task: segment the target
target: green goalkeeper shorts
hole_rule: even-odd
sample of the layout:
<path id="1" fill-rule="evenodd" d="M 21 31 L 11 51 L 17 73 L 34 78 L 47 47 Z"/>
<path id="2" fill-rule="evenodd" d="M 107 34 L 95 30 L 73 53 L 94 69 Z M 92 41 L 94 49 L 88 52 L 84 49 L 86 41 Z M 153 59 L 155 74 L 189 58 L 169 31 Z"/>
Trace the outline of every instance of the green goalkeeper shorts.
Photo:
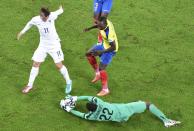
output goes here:
<path id="1" fill-rule="evenodd" d="M 133 115 L 137 113 L 141 113 L 145 111 L 146 109 L 146 103 L 142 101 L 138 101 L 136 102 L 132 102 L 127 104 L 117 105 L 117 111 L 118 109 L 120 113 L 117 113 L 120 115 L 115 115 L 114 120 L 117 121 L 121 122 L 122 121 L 126 121 Z"/>
<path id="2" fill-rule="evenodd" d="M 136 102 L 128 103 L 127 105 L 130 110 L 134 113 L 141 113 L 145 111 L 146 109 L 146 103 L 142 101 L 138 101 Z"/>

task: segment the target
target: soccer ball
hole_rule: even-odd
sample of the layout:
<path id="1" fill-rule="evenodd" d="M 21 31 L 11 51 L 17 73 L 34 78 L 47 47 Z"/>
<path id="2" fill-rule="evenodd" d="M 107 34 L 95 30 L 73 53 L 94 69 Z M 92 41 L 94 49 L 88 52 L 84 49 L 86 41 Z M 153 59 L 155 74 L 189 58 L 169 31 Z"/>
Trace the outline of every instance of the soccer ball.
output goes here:
<path id="1" fill-rule="evenodd" d="M 67 98 L 69 99 L 62 99 L 60 103 L 61 108 L 69 112 L 71 109 L 75 108 L 76 104 L 75 101 L 71 100 L 73 99 Z"/>

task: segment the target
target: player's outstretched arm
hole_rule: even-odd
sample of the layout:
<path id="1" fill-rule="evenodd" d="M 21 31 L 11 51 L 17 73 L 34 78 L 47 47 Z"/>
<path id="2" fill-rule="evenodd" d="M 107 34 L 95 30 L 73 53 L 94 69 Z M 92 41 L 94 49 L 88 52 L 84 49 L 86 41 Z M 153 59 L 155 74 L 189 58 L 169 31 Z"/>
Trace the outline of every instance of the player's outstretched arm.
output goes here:
<path id="1" fill-rule="evenodd" d="M 86 114 L 75 110 L 71 110 L 70 112 L 75 115 L 81 118 L 84 118 L 85 115 Z"/>
<path id="2" fill-rule="evenodd" d="M 64 11 L 62 5 L 60 5 L 58 10 L 57 10 L 54 12 L 53 13 L 58 16 L 59 15 L 61 15 Z"/>
<path id="3" fill-rule="evenodd" d="M 97 25 L 95 25 L 88 28 L 86 28 L 82 31 L 87 32 L 93 29 L 97 28 Z"/>
<path id="4" fill-rule="evenodd" d="M 93 100 L 97 97 L 89 96 L 72 96 L 68 95 L 67 97 L 66 95 L 66 99 L 69 99 L 75 102 L 78 101 L 83 100 L 87 100 L 91 102 L 93 102 Z"/>
<path id="5" fill-rule="evenodd" d="M 17 34 L 17 40 L 21 40 L 20 39 L 23 35 L 23 33 L 24 35 L 26 31 L 27 32 L 33 25 L 33 21 L 31 21 L 33 20 L 29 21 L 23 29 L 22 31 Z"/>
<path id="6" fill-rule="evenodd" d="M 80 100 L 86 100 L 90 101 L 95 97 L 91 96 L 78 96 L 77 98 L 78 102 Z"/>
<path id="7" fill-rule="evenodd" d="M 17 40 L 21 40 L 19 39 L 21 38 L 23 34 L 20 32 L 17 34 Z"/>

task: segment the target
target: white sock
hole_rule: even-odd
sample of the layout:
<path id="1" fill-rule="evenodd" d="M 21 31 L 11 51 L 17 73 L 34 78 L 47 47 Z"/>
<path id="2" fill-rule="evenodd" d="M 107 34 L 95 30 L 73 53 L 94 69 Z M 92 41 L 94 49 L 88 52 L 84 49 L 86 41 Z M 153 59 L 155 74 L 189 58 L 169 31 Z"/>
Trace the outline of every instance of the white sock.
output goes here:
<path id="1" fill-rule="evenodd" d="M 33 86 L 33 82 L 34 84 L 35 79 L 37 76 L 39 72 L 39 67 L 32 67 L 30 74 L 29 81 L 27 86 L 31 87 L 32 89 Z"/>
<path id="2" fill-rule="evenodd" d="M 63 65 L 63 66 L 60 70 L 61 73 L 66 81 L 67 84 L 70 84 L 71 81 L 66 67 Z"/>

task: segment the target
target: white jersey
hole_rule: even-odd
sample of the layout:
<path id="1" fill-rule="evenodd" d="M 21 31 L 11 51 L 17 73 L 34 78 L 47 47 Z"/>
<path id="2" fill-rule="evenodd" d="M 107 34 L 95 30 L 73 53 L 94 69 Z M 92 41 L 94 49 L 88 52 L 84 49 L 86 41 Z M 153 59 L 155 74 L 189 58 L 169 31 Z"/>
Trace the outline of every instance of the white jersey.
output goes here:
<path id="1" fill-rule="evenodd" d="M 58 15 L 62 14 L 63 13 L 63 9 L 61 7 L 60 9 L 54 12 L 51 12 L 49 16 L 49 17 L 45 23 L 43 20 L 39 17 L 41 16 L 36 16 L 31 19 L 24 28 L 24 29 L 20 32 L 24 34 L 27 30 L 28 30 L 34 25 L 38 28 L 40 35 L 40 44 L 39 46 L 49 47 L 58 46 L 60 47 L 61 46 L 59 40 L 60 42 L 60 39 L 57 33 L 55 26 L 55 20 L 57 19 Z"/>

